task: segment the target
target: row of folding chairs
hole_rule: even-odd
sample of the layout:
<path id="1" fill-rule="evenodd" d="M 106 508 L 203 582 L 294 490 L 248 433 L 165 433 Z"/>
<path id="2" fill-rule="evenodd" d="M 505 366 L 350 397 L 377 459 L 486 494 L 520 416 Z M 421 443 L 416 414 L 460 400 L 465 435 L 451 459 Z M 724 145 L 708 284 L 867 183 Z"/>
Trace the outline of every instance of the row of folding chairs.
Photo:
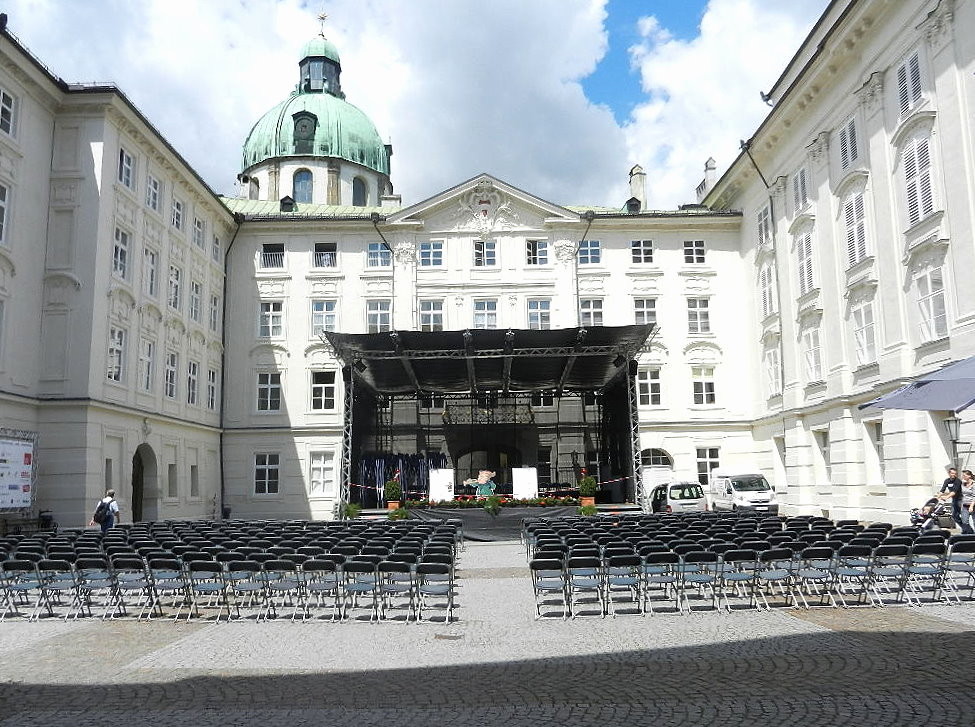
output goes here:
<path id="1" fill-rule="evenodd" d="M 103 558 L 80 559 L 74 563 L 64 560 L 7 560 L 0 563 L 0 621 L 12 613 L 34 620 L 59 614 L 65 619 L 99 616 L 104 619 L 128 616 L 150 619 L 170 614 L 174 620 L 205 616 L 218 620 L 252 619 L 258 621 L 275 618 L 289 611 L 291 620 L 326 619 L 334 621 L 348 619 L 420 621 L 442 614 L 446 622 L 454 618 L 454 565 L 446 559 L 429 557 L 423 561 L 325 558 L 309 559 L 299 564 L 291 560 L 237 560 L 225 562 L 155 558 L 146 563 L 138 557 L 118 557 L 110 562 Z"/>
<path id="2" fill-rule="evenodd" d="M 556 614 L 564 618 L 592 612 L 603 615 L 622 611 L 618 604 L 642 614 L 664 611 L 683 613 L 701 609 L 724 610 L 822 606 L 845 607 L 860 605 L 880 607 L 898 604 L 953 603 L 972 599 L 975 588 L 975 541 L 967 540 L 949 546 L 945 543 L 920 543 L 909 545 L 810 547 L 797 552 L 785 547 L 761 551 L 747 548 L 733 549 L 720 553 L 699 550 L 680 554 L 670 551 L 650 552 L 642 556 L 626 555 L 537 558 L 530 561 L 536 618 Z"/>

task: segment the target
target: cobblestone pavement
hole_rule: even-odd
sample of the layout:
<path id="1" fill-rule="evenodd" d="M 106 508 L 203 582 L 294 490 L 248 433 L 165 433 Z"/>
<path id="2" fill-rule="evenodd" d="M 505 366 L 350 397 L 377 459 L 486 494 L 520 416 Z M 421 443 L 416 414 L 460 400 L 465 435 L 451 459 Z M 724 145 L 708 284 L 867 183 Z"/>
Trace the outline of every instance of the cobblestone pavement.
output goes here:
<path id="1" fill-rule="evenodd" d="M 944 607 L 752 612 L 534 621 L 532 595 L 523 553 L 516 543 L 469 544 L 461 556 L 457 621 L 451 624 L 265 623 L 79 622 L 10 620 L 0 624 L 0 727 L 31 725 L 342 725 L 371 726 L 685 725 L 975 725 L 975 694 L 969 674 L 975 660 L 975 605 Z"/>

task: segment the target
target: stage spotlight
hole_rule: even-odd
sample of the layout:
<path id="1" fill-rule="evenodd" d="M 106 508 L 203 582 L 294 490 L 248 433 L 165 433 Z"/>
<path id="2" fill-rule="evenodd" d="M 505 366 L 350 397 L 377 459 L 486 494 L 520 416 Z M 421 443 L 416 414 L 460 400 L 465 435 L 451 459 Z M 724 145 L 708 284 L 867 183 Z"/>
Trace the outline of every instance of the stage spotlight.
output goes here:
<path id="1" fill-rule="evenodd" d="M 353 362 L 353 366 L 356 371 L 361 374 L 365 372 L 367 368 L 367 366 L 361 359 L 357 359 Z"/>
<path id="2" fill-rule="evenodd" d="M 613 365 L 618 368 L 624 365 L 627 361 L 626 357 L 621 354 L 618 354 L 613 361 Z"/>

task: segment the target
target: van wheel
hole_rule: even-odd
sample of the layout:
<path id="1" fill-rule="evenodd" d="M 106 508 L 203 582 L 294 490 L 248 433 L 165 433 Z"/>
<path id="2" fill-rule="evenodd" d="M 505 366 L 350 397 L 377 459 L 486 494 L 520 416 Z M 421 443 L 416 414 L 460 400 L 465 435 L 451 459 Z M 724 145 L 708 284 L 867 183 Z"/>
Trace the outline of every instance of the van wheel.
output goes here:
<path id="1" fill-rule="evenodd" d="M 733 504 L 731 509 L 733 512 L 738 510 L 737 505 L 735 505 Z"/>

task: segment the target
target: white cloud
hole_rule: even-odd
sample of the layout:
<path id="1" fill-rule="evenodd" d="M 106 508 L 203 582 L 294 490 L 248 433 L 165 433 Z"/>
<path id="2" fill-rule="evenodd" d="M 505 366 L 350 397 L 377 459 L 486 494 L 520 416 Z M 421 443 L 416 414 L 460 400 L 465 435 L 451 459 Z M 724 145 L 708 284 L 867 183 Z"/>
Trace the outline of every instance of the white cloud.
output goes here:
<path id="1" fill-rule="evenodd" d="M 713 155 L 721 172 L 739 153 L 739 141 L 750 136 L 769 110 L 758 94 L 772 86 L 826 4 L 826 0 L 784 4 L 781 0 L 711 0 L 702 18 L 699 35 L 690 40 L 676 39 L 652 17 L 642 18 L 639 27 L 643 40 L 631 49 L 633 62 L 639 70 L 647 100 L 636 107 L 625 129 L 630 156 L 640 159 L 648 172 L 648 196 L 651 207 L 666 208 L 694 200 L 694 188 L 702 178 L 705 160 Z"/>
<path id="2" fill-rule="evenodd" d="M 622 129 L 608 108 L 587 101 L 581 83 L 606 53 L 605 0 L 418 0 L 329 0 L 326 34 L 339 48 L 343 65 L 342 84 L 349 101 L 365 111 L 394 146 L 393 182 L 409 204 L 484 171 L 556 203 L 621 205 L 627 196 L 626 173 L 634 162 L 647 168 L 652 203 L 669 206 L 689 199 L 708 154 L 726 166 L 737 151 L 737 139 L 749 135 L 764 112 L 757 90 L 768 87 L 796 48 L 801 34 L 823 3 L 781 3 L 774 0 L 712 0 L 699 39 L 678 42 L 654 20 L 641 21 L 643 43 L 634 51 L 648 97 Z M 9 28 L 56 73 L 69 81 L 114 81 L 214 189 L 229 194 L 240 166 L 240 149 L 253 123 L 295 87 L 299 48 L 316 33 L 319 3 L 305 0 L 86 0 L 8 0 Z"/>

